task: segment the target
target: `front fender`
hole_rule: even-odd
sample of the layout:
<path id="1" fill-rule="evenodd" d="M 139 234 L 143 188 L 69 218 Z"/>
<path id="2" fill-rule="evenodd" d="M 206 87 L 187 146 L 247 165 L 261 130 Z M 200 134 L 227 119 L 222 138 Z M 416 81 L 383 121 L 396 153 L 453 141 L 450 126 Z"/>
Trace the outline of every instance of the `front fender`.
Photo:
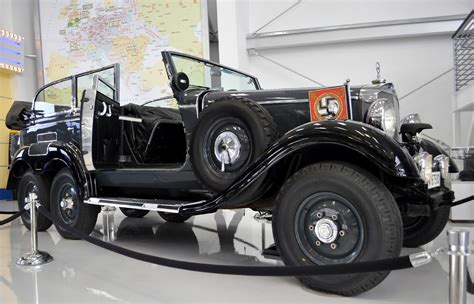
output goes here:
<path id="1" fill-rule="evenodd" d="M 25 170 L 30 169 L 36 173 L 41 175 L 51 171 L 58 166 L 69 168 L 74 177 L 79 184 L 82 197 L 87 198 L 90 196 L 90 185 L 88 178 L 87 171 L 83 162 L 80 150 L 73 144 L 61 142 L 43 142 L 41 143 L 36 143 L 18 150 L 15 155 L 10 166 L 10 171 L 8 181 L 7 188 L 12 189 L 15 184 L 15 180 L 19 179 Z"/>
<path id="2" fill-rule="evenodd" d="M 377 166 L 387 174 L 396 177 L 408 177 L 419 178 L 419 174 L 416 165 L 407 151 L 404 150 L 400 144 L 380 130 L 364 123 L 353 121 L 333 121 L 311 122 L 289 131 L 271 148 L 283 149 L 290 146 L 292 151 L 323 144 L 337 145 L 348 149 L 358 153 L 363 156 Z"/>
<path id="3" fill-rule="evenodd" d="M 226 205 L 238 205 L 240 194 L 249 202 L 250 198 L 244 192 L 256 181 L 273 167 L 289 156 L 300 151 L 320 145 L 337 145 L 358 153 L 374 164 L 390 176 L 420 179 L 418 171 L 415 164 L 409 154 L 397 142 L 382 131 L 364 123 L 352 121 L 332 121 L 310 122 L 293 129 L 288 132 L 281 138 L 267 149 L 228 189 L 210 201 L 199 210 L 192 210 L 192 212 L 207 213 Z M 269 174 L 266 178 L 272 178 Z"/>

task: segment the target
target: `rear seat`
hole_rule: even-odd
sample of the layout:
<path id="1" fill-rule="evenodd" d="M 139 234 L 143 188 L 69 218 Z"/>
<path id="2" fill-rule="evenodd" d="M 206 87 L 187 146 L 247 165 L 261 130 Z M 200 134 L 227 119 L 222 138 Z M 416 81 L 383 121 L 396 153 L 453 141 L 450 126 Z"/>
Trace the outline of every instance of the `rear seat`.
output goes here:
<path id="1" fill-rule="evenodd" d="M 142 122 L 141 123 L 125 121 L 124 126 L 125 131 L 130 144 L 137 161 L 140 163 L 144 163 L 150 156 L 146 154 L 150 150 L 148 146 L 152 141 L 153 135 L 158 125 L 162 122 L 182 124 L 181 116 L 178 109 L 142 106 L 134 104 L 126 104 L 128 105 L 122 106 L 124 115 L 130 117 L 141 118 Z"/>

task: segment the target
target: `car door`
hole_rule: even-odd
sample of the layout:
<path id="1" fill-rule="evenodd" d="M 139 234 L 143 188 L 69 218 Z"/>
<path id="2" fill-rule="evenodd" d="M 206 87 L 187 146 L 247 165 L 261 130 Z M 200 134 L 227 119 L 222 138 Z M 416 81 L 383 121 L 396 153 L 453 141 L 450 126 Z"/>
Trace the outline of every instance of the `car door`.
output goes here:
<path id="1" fill-rule="evenodd" d="M 115 87 L 97 75 L 94 77 L 92 89 L 85 90 L 81 99 L 81 132 L 82 150 L 84 161 L 88 170 L 91 171 L 101 169 L 118 168 L 120 165 L 119 161 L 122 149 L 122 126 L 119 119 L 120 113 L 120 103 L 115 99 L 117 95 Z"/>

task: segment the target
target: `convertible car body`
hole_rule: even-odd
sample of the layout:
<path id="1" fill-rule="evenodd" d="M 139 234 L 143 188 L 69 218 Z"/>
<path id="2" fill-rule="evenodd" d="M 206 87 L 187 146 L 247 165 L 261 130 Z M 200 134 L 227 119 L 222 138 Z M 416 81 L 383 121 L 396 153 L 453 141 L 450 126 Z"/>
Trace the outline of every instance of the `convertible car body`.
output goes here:
<path id="1" fill-rule="evenodd" d="M 398 99 L 393 85 L 379 78 L 371 84 L 354 86 L 347 82 L 335 87 L 264 90 L 254 76 L 203 59 L 175 52 L 162 52 L 163 60 L 173 94 L 141 105 L 120 103 L 119 74 L 117 65 L 72 76 L 49 84 L 38 91 L 31 110 L 19 103 L 10 110 L 10 126 L 15 128 L 22 123 L 21 146 L 13 158 L 8 186 L 16 191 L 21 209 L 29 192 L 38 192 L 41 202 L 65 223 L 88 233 L 93 229 L 100 206 L 118 206 L 128 216 L 141 217 L 149 211 L 158 211 L 168 221 L 181 222 L 194 215 L 213 212 L 221 208 L 249 208 L 272 211 L 275 241 L 283 261 L 289 265 L 330 264 L 392 257 L 399 254 L 402 244 L 416 246 L 429 242 L 439 234 L 446 223 L 454 196 L 449 184 L 449 173 L 457 170 L 446 153 L 437 143 L 420 135 L 423 130 L 432 127 L 421 122 L 416 114 L 400 119 Z M 321 278 L 307 277 L 299 279 L 310 288 L 346 295 L 354 295 L 376 286 L 389 273 L 375 273 Z M 52 224 L 45 219 L 38 218 L 39 229 L 46 229 Z M 28 227 L 30 219 L 25 215 L 22 220 Z M 178 107 L 167 107 L 173 99 Z M 61 229 L 64 237 L 74 237 Z M 80 84 L 93 81 L 88 88 Z"/>

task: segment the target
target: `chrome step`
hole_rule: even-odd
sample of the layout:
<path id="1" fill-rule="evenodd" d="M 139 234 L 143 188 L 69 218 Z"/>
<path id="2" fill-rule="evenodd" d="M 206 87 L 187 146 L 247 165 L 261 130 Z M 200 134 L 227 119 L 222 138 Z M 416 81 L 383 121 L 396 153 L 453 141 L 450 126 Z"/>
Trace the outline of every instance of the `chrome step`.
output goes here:
<path id="1" fill-rule="evenodd" d="M 180 213 L 180 208 L 184 205 L 192 205 L 202 203 L 202 201 L 196 202 L 188 202 L 171 200 L 153 199 L 142 199 L 126 198 L 96 197 L 92 197 L 87 200 L 84 200 L 84 203 L 89 204 L 103 206 L 110 206 L 120 208 L 125 208 L 134 209 L 155 211 L 171 213 Z"/>

